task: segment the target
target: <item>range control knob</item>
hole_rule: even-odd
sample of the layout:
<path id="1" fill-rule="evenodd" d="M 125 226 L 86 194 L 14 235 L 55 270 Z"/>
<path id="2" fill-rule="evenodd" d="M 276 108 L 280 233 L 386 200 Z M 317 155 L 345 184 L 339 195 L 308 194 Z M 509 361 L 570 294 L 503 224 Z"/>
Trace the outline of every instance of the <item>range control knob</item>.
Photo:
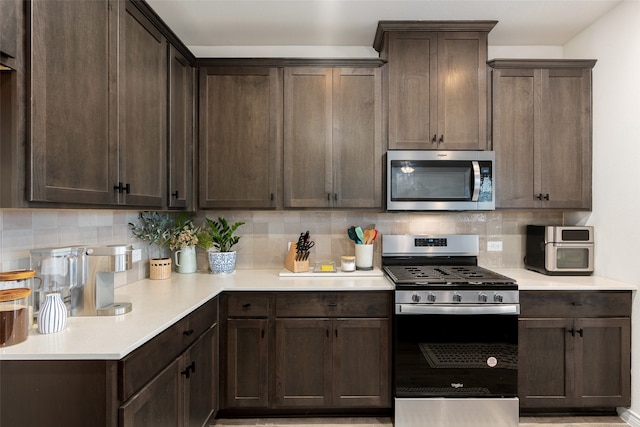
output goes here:
<path id="1" fill-rule="evenodd" d="M 487 302 L 487 295 L 484 293 L 480 293 L 478 296 L 478 301 L 481 302 Z"/>
<path id="2" fill-rule="evenodd" d="M 413 294 L 411 298 L 414 303 L 419 303 L 421 299 L 421 297 L 420 295 L 416 293 L 417 294 Z"/>
<path id="3" fill-rule="evenodd" d="M 494 302 L 498 303 L 502 303 L 503 301 L 503 296 L 500 294 L 496 293 L 494 296 Z"/>
<path id="4" fill-rule="evenodd" d="M 461 294 L 455 292 L 452 298 L 453 302 L 461 302 L 462 298 Z"/>
<path id="5" fill-rule="evenodd" d="M 437 298 L 435 293 L 431 292 L 430 292 L 427 297 L 427 300 L 430 302 L 436 302 L 436 300 Z"/>

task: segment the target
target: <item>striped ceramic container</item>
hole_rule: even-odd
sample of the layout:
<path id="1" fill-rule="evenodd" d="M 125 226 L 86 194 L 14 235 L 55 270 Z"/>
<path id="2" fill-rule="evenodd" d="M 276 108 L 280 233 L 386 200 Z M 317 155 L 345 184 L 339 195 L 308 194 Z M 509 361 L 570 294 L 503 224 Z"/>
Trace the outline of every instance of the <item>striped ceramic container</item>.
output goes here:
<path id="1" fill-rule="evenodd" d="M 45 300 L 39 311 L 37 319 L 38 323 L 38 331 L 42 334 L 46 334 L 58 332 L 63 330 L 66 328 L 67 320 L 67 310 L 60 293 L 52 293 L 47 295 Z"/>

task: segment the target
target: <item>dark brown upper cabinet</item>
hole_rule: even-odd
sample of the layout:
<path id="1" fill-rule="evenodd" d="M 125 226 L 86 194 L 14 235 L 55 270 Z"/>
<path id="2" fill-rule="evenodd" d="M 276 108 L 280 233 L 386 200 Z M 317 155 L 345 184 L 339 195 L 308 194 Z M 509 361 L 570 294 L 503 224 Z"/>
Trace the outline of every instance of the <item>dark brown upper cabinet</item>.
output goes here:
<path id="1" fill-rule="evenodd" d="M 380 21 L 378 26 L 373 46 L 387 62 L 384 86 L 386 93 L 387 107 L 388 149 L 484 150 L 488 148 L 487 117 L 487 36 L 497 21 Z"/>
<path id="2" fill-rule="evenodd" d="M 285 69 L 284 87 L 284 208 L 381 208 L 382 170 L 382 122 L 381 68 L 334 68 L 302 67 L 289 67 Z"/>
<path id="3" fill-rule="evenodd" d="M 2 57 L 5 56 L 13 58 L 17 57 L 17 52 L 18 18 L 17 14 L 19 9 L 19 5 L 22 6 L 22 2 L 18 2 L 18 0 L 2 0 L 0 3 L 0 65 L 4 62 Z"/>
<path id="4" fill-rule="evenodd" d="M 31 20 L 30 121 L 29 125 L 30 147 L 28 201 L 33 202 L 51 202 L 67 204 L 118 205 L 161 207 L 166 203 L 166 157 L 167 53 L 166 41 L 159 32 L 132 3 L 112 0 L 97 0 L 88 2 L 31 2 Z"/>
<path id="5" fill-rule="evenodd" d="M 194 112 L 194 70 L 187 60 L 174 46 L 169 45 L 169 149 L 168 184 L 169 188 L 168 203 L 169 208 L 184 209 L 192 206 L 193 180 L 193 168 Z"/>
<path id="6" fill-rule="evenodd" d="M 492 147 L 496 154 L 496 208 L 591 209 L 592 132 L 591 75 L 595 60 L 505 60 L 490 60 L 492 71 Z"/>
<path id="7" fill-rule="evenodd" d="M 272 209 L 276 207 L 278 192 L 278 177 L 282 169 L 282 69 L 275 67 L 247 67 L 222 66 L 200 68 L 199 173 L 199 208 L 241 208 Z"/>

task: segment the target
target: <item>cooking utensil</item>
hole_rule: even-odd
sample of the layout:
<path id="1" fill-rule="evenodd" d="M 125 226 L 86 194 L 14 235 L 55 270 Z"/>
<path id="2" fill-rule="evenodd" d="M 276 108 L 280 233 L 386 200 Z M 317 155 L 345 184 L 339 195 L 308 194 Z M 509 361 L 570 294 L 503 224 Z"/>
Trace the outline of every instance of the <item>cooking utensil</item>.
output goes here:
<path id="1" fill-rule="evenodd" d="M 364 236 L 363 231 L 360 227 L 356 227 L 355 230 L 357 236 L 360 241 L 360 242 L 364 242 Z"/>
<path id="2" fill-rule="evenodd" d="M 361 243 L 360 242 L 355 230 L 355 226 L 351 226 L 348 230 L 347 229 L 349 238 L 352 240 L 357 244 Z"/>

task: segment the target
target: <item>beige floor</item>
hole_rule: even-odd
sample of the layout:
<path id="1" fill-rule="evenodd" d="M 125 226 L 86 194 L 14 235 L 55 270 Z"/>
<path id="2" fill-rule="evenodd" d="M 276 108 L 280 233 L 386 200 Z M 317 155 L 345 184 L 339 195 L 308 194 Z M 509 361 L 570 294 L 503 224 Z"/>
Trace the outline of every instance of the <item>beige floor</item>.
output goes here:
<path id="1" fill-rule="evenodd" d="M 212 426 L 255 427 L 255 426 L 274 427 L 305 427 L 309 426 L 314 427 L 392 427 L 392 421 L 388 418 L 363 418 L 270 418 L 248 419 L 218 419 Z M 629 425 L 617 417 L 613 416 L 604 416 L 600 417 L 521 417 L 519 427 L 546 427 L 550 426 L 561 427 L 621 427 Z"/>

